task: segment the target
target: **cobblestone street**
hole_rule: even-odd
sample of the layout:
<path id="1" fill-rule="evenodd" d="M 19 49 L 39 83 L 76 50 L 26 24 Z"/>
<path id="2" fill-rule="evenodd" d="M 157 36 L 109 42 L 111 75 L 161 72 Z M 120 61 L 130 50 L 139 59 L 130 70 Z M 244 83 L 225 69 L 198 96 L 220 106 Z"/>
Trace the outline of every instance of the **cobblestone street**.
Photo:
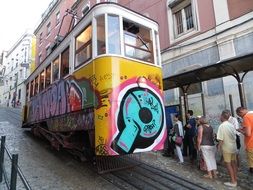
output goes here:
<path id="1" fill-rule="evenodd" d="M 85 162 L 81 162 L 73 158 L 73 156 L 63 150 L 59 152 L 51 148 L 50 144 L 47 142 L 35 137 L 20 127 L 20 117 L 17 121 L 17 115 L 13 114 L 10 109 L 6 114 L 0 107 L 0 135 L 6 135 L 6 145 L 12 154 L 16 153 L 20 156 L 18 162 L 20 167 L 33 190 L 73 190 L 96 189 L 115 189 L 114 186 L 106 181 L 93 171 L 90 170 Z M 24 189 L 19 180 L 17 190 Z M 6 121 L 8 114 L 10 117 L 12 123 Z M 0 187 L 5 190 L 6 188 L 3 182 Z M 20 110 L 17 109 L 13 110 L 20 114 Z M 7 161 L 7 165 L 9 165 Z"/>
<path id="2" fill-rule="evenodd" d="M 144 155 L 143 156 L 143 160 L 144 160 L 149 163 L 157 166 L 165 170 L 171 171 L 181 175 L 188 179 L 189 179 L 197 183 L 201 183 L 206 185 L 208 188 L 209 186 L 215 189 L 232 189 L 223 185 L 224 182 L 229 181 L 229 177 L 226 168 L 222 165 L 218 165 L 218 179 L 212 180 L 203 178 L 204 173 L 206 172 L 201 171 L 197 168 L 197 164 L 191 164 L 189 160 L 186 157 L 185 161 L 186 160 L 184 164 L 179 164 L 177 160 L 177 158 L 165 157 L 162 156 L 161 152 L 151 152 Z M 242 165 L 239 170 L 238 175 L 239 183 L 237 188 L 233 188 L 238 190 L 243 189 L 248 189 L 248 190 L 252 189 L 253 183 L 253 176 L 248 173 L 245 157 L 241 163 L 241 165 Z"/>

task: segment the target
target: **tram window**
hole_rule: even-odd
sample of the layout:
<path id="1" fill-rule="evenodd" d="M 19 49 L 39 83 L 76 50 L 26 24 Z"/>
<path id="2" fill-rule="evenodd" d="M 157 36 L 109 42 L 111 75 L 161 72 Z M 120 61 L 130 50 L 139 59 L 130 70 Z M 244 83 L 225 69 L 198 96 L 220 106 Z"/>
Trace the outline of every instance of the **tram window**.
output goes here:
<path id="1" fill-rule="evenodd" d="M 45 86 L 46 89 L 51 83 L 51 63 L 48 67 L 47 65 L 46 71 L 46 75 Z"/>
<path id="2" fill-rule="evenodd" d="M 45 76 L 45 71 L 44 70 L 40 73 L 40 77 L 39 90 L 40 92 L 44 90 Z"/>
<path id="3" fill-rule="evenodd" d="M 115 15 L 108 15 L 108 53 L 115 54 L 120 54 L 120 29 L 119 16 Z"/>
<path id="4" fill-rule="evenodd" d="M 34 93 L 34 95 L 38 94 L 39 81 L 39 77 L 37 76 L 35 79 Z"/>
<path id="5" fill-rule="evenodd" d="M 97 17 L 97 54 L 99 55 L 104 54 L 106 53 L 105 38 L 105 19 L 104 15 Z"/>
<path id="6" fill-rule="evenodd" d="M 91 42 L 92 42 L 91 38 L 92 32 L 92 28 L 90 24 L 81 34 L 77 36 L 76 41 L 76 50 L 75 55 L 76 53 L 75 62 L 75 68 L 84 63 L 90 59 L 92 55 L 92 46 Z"/>
<path id="7" fill-rule="evenodd" d="M 151 34 L 151 30 L 142 26 L 136 24 L 129 21 L 124 20 L 123 24 L 124 34 L 125 55 L 125 56 L 137 59 L 148 62 L 153 62 L 153 48 Z"/>
<path id="8" fill-rule="evenodd" d="M 53 62 L 53 82 L 59 79 L 59 57 L 57 57 Z"/>
<path id="9" fill-rule="evenodd" d="M 61 78 L 64 77 L 69 74 L 69 46 L 68 48 L 64 50 L 61 56 L 61 76 L 60 76 Z"/>
<path id="10" fill-rule="evenodd" d="M 34 85 L 34 81 L 31 81 L 30 86 L 30 97 L 33 97 L 33 93 Z"/>

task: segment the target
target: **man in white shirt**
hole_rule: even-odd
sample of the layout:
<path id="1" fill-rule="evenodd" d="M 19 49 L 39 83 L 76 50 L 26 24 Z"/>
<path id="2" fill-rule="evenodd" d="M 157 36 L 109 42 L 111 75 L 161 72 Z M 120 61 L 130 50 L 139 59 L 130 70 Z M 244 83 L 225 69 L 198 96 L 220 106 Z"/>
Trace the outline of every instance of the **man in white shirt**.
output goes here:
<path id="1" fill-rule="evenodd" d="M 224 184 L 227 186 L 232 187 L 236 187 L 237 185 L 237 173 L 236 154 L 237 150 L 236 143 L 236 131 L 232 124 L 228 121 L 228 120 L 230 116 L 226 111 L 223 111 L 220 118 L 221 118 L 222 124 L 219 126 L 217 134 L 217 138 L 219 141 L 218 150 L 222 150 L 224 161 L 231 179 L 231 182 L 225 182 Z"/>
<path id="2" fill-rule="evenodd" d="M 239 168 L 239 152 L 241 147 L 240 138 L 240 132 L 237 131 L 240 127 L 239 123 L 237 119 L 238 118 L 233 117 L 231 114 L 230 110 L 224 110 L 223 112 L 227 113 L 229 116 L 228 122 L 230 122 L 232 124 L 236 131 L 236 140 L 237 152 L 236 157 L 237 161 L 237 165 Z"/>

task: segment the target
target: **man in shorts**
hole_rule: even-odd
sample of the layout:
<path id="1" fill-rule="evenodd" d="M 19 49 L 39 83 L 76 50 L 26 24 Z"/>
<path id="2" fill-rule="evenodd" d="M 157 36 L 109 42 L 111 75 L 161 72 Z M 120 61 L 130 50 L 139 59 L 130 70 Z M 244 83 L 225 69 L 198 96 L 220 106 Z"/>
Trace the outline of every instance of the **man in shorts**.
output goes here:
<path id="1" fill-rule="evenodd" d="M 238 130 L 240 128 L 239 123 L 237 119 L 238 118 L 233 117 L 231 114 L 230 110 L 224 110 L 224 112 L 225 112 L 230 115 L 229 116 L 228 122 L 230 122 L 233 126 L 236 129 L 234 130 Z M 241 146 L 240 139 L 240 132 L 236 131 L 236 139 L 237 153 L 236 157 L 237 161 L 237 165 L 239 168 L 239 154 Z"/>
<path id="2" fill-rule="evenodd" d="M 242 128 L 238 129 L 238 131 L 244 135 L 244 142 L 246 150 L 248 160 L 249 168 L 249 172 L 252 173 L 253 173 L 253 111 L 248 111 L 246 108 L 242 107 L 238 107 L 236 110 L 237 115 L 241 117 L 243 120 L 242 124 Z"/>
<path id="3" fill-rule="evenodd" d="M 237 185 L 237 171 L 236 154 L 237 150 L 236 143 L 236 131 L 232 124 L 228 122 L 228 120 L 230 116 L 226 111 L 223 111 L 220 118 L 222 122 L 223 123 L 219 126 L 217 134 L 217 138 L 219 141 L 218 149 L 223 151 L 222 152 L 224 161 L 231 179 L 231 182 L 225 182 L 224 185 L 231 187 L 236 187 Z"/>

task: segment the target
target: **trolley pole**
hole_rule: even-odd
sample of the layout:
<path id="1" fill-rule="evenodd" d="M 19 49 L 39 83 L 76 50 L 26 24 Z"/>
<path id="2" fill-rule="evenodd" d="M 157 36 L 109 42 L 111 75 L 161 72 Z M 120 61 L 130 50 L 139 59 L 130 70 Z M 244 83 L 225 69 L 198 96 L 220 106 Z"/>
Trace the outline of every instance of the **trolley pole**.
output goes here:
<path id="1" fill-rule="evenodd" d="M 240 102 L 242 107 L 246 107 L 246 100 L 244 90 L 243 83 L 241 82 L 239 83 L 238 84 L 239 94 L 240 98 Z"/>
<path id="2" fill-rule="evenodd" d="M 233 95 L 229 94 L 229 99 L 231 112 L 231 114 L 234 118 L 235 112 L 234 114 L 234 109 L 232 96 Z"/>
<path id="3" fill-rule="evenodd" d="M 203 116 L 207 116 L 206 115 L 205 100 L 204 95 L 202 92 L 201 95 L 202 106 L 203 112 Z"/>
<path id="4" fill-rule="evenodd" d="M 5 146 L 5 142 L 6 138 L 7 137 L 3 136 L 1 138 L 1 142 L 0 157 L 0 184 L 3 180 L 3 170 L 4 158 Z"/>

